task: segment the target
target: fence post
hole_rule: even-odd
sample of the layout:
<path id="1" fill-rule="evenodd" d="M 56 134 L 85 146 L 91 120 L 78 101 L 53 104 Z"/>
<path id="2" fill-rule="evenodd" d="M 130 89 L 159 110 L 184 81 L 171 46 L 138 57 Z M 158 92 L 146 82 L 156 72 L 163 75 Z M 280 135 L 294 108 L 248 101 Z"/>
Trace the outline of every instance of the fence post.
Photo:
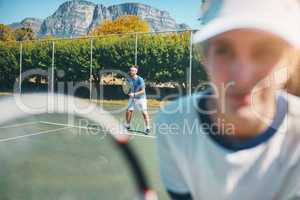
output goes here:
<path id="1" fill-rule="evenodd" d="M 93 65 L 93 39 L 91 39 L 90 42 L 90 77 L 89 81 L 90 97 L 90 102 L 92 98 L 92 81 Z"/>
<path id="2" fill-rule="evenodd" d="M 191 30 L 190 33 L 190 48 L 189 63 L 188 79 L 188 95 L 191 96 L 192 92 L 192 67 L 193 51 L 193 30 Z"/>
<path id="3" fill-rule="evenodd" d="M 137 66 L 138 62 L 137 58 L 138 60 L 138 54 L 137 56 L 138 52 L 138 34 L 135 34 L 135 66 Z"/>
<path id="4" fill-rule="evenodd" d="M 55 43 L 56 42 L 52 41 L 52 60 L 51 75 L 51 93 L 54 94 L 54 65 L 55 59 L 54 61 L 55 57 L 54 59 L 55 53 Z"/>
<path id="5" fill-rule="evenodd" d="M 23 46 L 22 42 L 20 42 L 20 54 L 19 69 L 20 67 L 19 72 L 19 94 L 21 94 L 22 90 L 22 60 Z"/>

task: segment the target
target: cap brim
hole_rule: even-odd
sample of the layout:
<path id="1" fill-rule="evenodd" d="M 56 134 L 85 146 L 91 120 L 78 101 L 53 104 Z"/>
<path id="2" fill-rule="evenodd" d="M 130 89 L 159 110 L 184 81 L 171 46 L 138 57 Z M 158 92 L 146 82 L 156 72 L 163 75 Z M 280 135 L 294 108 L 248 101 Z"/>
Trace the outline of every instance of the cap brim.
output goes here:
<path id="1" fill-rule="evenodd" d="M 232 30 L 248 28 L 255 29 L 268 32 L 278 36 L 285 40 L 289 43 L 297 48 L 300 48 L 300 28 L 296 27 L 298 25 L 292 25 L 286 21 L 279 20 L 275 19 L 270 20 L 257 17 L 254 17 L 259 20 L 253 19 L 253 16 L 246 17 L 224 18 L 219 18 L 214 20 L 203 26 L 203 28 L 196 32 L 193 37 L 193 43 L 199 43 L 214 37 L 218 35 Z"/>

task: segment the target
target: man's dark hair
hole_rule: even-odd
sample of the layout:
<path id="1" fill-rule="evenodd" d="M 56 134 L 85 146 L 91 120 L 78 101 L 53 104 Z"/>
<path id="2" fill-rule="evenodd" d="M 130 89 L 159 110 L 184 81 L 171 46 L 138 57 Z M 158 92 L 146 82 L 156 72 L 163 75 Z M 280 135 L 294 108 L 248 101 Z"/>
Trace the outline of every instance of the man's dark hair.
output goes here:
<path id="1" fill-rule="evenodd" d="M 129 68 L 136 68 L 138 70 L 139 69 L 138 65 L 133 65 Z"/>

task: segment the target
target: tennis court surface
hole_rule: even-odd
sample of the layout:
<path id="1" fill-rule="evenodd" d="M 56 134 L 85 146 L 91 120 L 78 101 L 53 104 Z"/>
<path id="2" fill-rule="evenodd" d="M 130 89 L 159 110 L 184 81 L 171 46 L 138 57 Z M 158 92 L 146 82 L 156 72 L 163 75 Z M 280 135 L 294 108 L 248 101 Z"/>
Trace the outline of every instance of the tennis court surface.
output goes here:
<path id="1" fill-rule="evenodd" d="M 70 123 L 70 116 L 59 114 L 43 114 L 14 120 L 0 126 L 0 187 L 1 199 L 70 199 L 74 200 L 79 199 L 94 199 L 119 200 L 134 199 L 135 193 L 135 187 L 129 167 L 120 153 L 114 146 L 112 138 L 107 136 L 107 133 L 88 120 L 77 117 L 73 118 Z M 148 136 L 143 134 L 143 119 L 137 111 L 133 120 L 133 127 L 132 138 L 130 141 L 139 157 L 152 186 L 158 193 L 160 199 L 168 199 L 159 180 L 158 165 L 155 146 L 155 137 L 152 133 Z M 104 109 L 112 113 L 114 117 L 121 121 L 124 120 L 125 111 L 119 112 L 113 112 L 119 110 L 121 106 L 111 105 L 104 105 Z M 150 113 L 152 121 L 157 108 L 152 108 Z"/>

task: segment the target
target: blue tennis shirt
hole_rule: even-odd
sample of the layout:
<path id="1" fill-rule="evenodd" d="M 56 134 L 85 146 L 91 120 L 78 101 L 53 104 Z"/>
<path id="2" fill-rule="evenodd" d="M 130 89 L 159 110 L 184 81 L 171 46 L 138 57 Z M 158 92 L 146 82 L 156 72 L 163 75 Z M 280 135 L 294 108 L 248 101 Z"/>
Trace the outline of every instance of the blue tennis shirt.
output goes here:
<path id="1" fill-rule="evenodd" d="M 129 92 L 134 93 L 135 93 L 139 91 L 144 88 L 145 88 L 145 83 L 143 78 L 139 76 L 138 75 L 135 79 L 133 78 L 129 78 L 128 81 L 131 86 L 131 91 Z M 134 97 L 138 99 L 146 98 L 146 91 L 145 94 Z"/>

